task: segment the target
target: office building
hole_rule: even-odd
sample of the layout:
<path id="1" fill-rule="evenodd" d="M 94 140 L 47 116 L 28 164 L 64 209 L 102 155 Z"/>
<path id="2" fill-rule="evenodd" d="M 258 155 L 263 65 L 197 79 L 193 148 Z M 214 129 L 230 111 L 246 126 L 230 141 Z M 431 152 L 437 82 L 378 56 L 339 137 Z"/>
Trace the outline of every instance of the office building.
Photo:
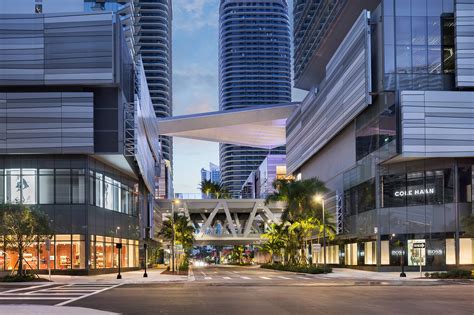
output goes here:
<path id="1" fill-rule="evenodd" d="M 209 163 L 209 170 L 207 170 L 203 168 L 201 170 L 201 182 L 207 180 L 209 180 L 214 183 L 219 184 L 220 184 L 220 171 L 219 166 L 213 163 Z"/>
<path id="2" fill-rule="evenodd" d="M 156 118 L 140 58 L 129 46 L 130 40 L 121 12 L 81 12 L 67 13 L 57 9 L 54 13 L 20 14 L 0 14 L 0 21 L 0 137 L 0 202 L 36 205 L 48 215 L 54 234 L 51 243 L 50 265 L 54 273 L 96 273 L 116 270 L 119 260 L 124 269 L 138 268 L 143 254 L 143 243 L 156 223 L 154 194 L 155 190 L 156 167 L 161 162 L 161 148 L 153 122 Z M 47 270 L 46 243 L 38 243 L 24 250 L 29 267 L 41 271 Z M 14 269 L 18 254 L 5 248 L 4 237 L 0 235 L 0 269 Z M 48 1 L 35 1 L 45 6 L 37 12 L 48 11 Z M 2 2 L 2 10 L 9 13 L 6 2 Z M 117 242 L 122 244 L 121 256 L 116 247 Z M 17 9 L 24 9 L 19 0 Z"/>
<path id="3" fill-rule="evenodd" d="M 310 92 L 287 122 L 287 171 L 302 179 L 317 177 L 325 182 L 330 191 L 325 197 L 327 208 L 335 214 L 338 237 L 327 248 L 327 262 L 332 264 L 383 270 L 399 270 L 401 265 L 415 270 L 421 263 L 427 271 L 457 267 L 472 268 L 474 239 L 465 234 L 463 219 L 473 215 L 472 191 L 474 155 L 473 129 L 474 89 L 473 57 L 474 33 L 474 0 L 396 0 L 362 1 L 298 1 L 294 3 L 295 86 Z"/>
<path id="4" fill-rule="evenodd" d="M 268 155 L 257 169 L 251 173 L 242 186 L 240 196 L 243 199 L 264 199 L 275 191 L 273 184 L 277 179 L 287 179 L 289 178 L 286 173 L 286 155 Z"/>
<path id="5" fill-rule="evenodd" d="M 259 0 L 255 1 L 241 0 L 222 0 L 220 3 L 219 14 L 219 96 L 220 110 L 226 111 L 258 106 L 286 103 L 291 101 L 290 42 L 290 33 L 287 2 L 283 0 Z M 257 168 L 269 153 L 284 154 L 284 147 L 268 150 L 230 144 L 220 144 L 220 154 L 221 182 L 231 193 L 234 197 L 238 198 L 243 184 L 251 172 Z"/>

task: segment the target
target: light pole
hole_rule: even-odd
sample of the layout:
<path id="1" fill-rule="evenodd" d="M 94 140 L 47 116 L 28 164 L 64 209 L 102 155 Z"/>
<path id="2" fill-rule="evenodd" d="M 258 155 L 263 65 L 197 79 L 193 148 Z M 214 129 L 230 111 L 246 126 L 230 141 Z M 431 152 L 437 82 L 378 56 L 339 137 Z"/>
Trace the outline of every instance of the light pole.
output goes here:
<path id="1" fill-rule="evenodd" d="M 122 244 L 120 239 L 118 243 L 116 243 L 116 247 L 118 251 L 118 270 L 117 279 L 122 279 L 121 272 L 121 254 Z M 116 231 L 116 236 L 118 239 L 120 228 L 120 226 L 117 226 Z"/>
<path id="2" fill-rule="evenodd" d="M 145 258 L 144 269 L 144 273 L 143 277 L 146 278 L 148 277 L 147 270 L 147 243 L 144 243 Z"/>
<path id="3" fill-rule="evenodd" d="M 175 231 L 174 212 L 174 207 L 175 203 L 179 205 L 179 201 L 180 200 L 176 199 L 172 201 L 171 217 L 172 229 L 172 241 L 171 239 L 172 245 L 171 251 L 172 265 L 172 271 L 174 274 L 175 270 Z"/>
<path id="4" fill-rule="evenodd" d="M 322 211 L 323 229 L 323 272 L 326 273 L 326 230 L 325 211 L 325 201 L 323 196 L 319 195 L 318 194 L 315 198 L 316 201 L 321 203 L 322 207 Z"/>

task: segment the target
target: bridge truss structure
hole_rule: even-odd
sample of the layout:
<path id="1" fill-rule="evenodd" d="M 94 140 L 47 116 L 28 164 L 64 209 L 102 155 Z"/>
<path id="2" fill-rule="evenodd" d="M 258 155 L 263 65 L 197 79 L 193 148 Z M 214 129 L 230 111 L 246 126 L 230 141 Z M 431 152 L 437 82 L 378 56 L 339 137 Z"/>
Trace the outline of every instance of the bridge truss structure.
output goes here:
<path id="1" fill-rule="evenodd" d="M 244 245 L 257 244 L 262 242 L 261 236 L 264 232 L 266 227 L 273 223 L 280 223 L 281 215 L 284 209 L 284 203 L 273 203 L 266 205 L 264 199 L 182 199 L 176 201 L 173 208 L 173 200 L 159 200 L 158 205 L 164 217 L 170 215 L 172 211 L 181 213 L 187 217 L 192 223 L 196 231 L 195 238 L 195 242 L 196 246 L 212 245 Z"/>

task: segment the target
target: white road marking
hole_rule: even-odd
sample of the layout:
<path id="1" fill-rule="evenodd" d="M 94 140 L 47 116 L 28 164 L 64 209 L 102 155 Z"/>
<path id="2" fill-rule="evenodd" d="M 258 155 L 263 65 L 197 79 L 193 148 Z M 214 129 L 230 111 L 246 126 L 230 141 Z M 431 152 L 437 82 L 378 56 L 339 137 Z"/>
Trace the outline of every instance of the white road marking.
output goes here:
<path id="1" fill-rule="evenodd" d="M 205 280 L 212 280 L 212 277 L 205 277 Z"/>
<path id="2" fill-rule="evenodd" d="M 71 298 L 69 297 L 47 297 L 41 296 L 43 297 L 31 296 L 12 296 L 10 297 L 6 296 L 2 296 L 1 298 L 0 296 L 0 300 L 68 300 Z"/>
<path id="3" fill-rule="evenodd" d="M 272 279 L 268 277 L 260 276 L 261 279 L 270 280 Z"/>
<path id="4" fill-rule="evenodd" d="M 305 280 L 311 280 L 311 278 L 299 276 L 297 278 Z"/>
<path id="5" fill-rule="evenodd" d="M 223 279 L 227 280 L 231 280 L 231 278 L 229 277 L 223 277 Z"/>
<path id="6" fill-rule="evenodd" d="M 118 284 L 103 288 L 103 289 L 91 292 L 91 293 L 80 296 L 76 298 L 70 299 L 66 301 L 56 304 L 56 306 L 63 306 L 79 300 L 95 295 L 115 288 L 120 286 L 124 284 L 125 283 L 121 283 L 119 284 Z"/>
<path id="7" fill-rule="evenodd" d="M 281 276 L 276 276 L 279 278 L 287 280 L 291 280 L 292 279 L 287 277 Z"/>
<path id="8" fill-rule="evenodd" d="M 251 278 L 245 276 L 241 276 L 241 278 L 246 280 L 250 280 Z"/>
<path id="9" fill-rule="evenodd" d="M 43 287 L 50 286 L 54 285 L 52 283 L 48 283 L 48 284 L 37 285 L 25 287 L 14 289 L 6 291 L 0 292 L 0 295 L 7 294 L 7 293 L 11 293 L 19 291 L 22 291 L 34 288 L 38 288 Z"/>

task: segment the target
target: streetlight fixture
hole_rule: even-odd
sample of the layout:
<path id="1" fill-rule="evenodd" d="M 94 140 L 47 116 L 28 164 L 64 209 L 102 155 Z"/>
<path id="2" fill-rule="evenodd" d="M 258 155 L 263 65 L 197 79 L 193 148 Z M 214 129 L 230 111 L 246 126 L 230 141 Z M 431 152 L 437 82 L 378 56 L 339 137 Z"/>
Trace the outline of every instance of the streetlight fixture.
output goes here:
<path id="1" fill-rule="evenodd" d="M 118 251 L 118 270 L 117 279 L 122 279 L 121 272 L 121 256 L 122 244 L 120 240 L 118 241 L 120 242 L 116 243 L 116 247 Z M 120 226 L 117 226 L 116 231 L 116 235 L 118 238 L 119 234 L 118 236 L 120 230 Z"/>
<path id="2" fill-rule="evenodd" d="M 176 261 L 175 254 L 175 229 L 174 214 L 175 208 L 174 210 L 175 205 L 180 203 L 179 199 L 174 199 L 172 202 L 171 216 L 172 230 L 172 246 L 171 251 L 172 251 L 171 255 L 172 261 L 172 271 L 174 274 L 175 270 L 175 259 Z"/>
<path id="3" fill-rule="evenodd" d="M 322 207 L 322 211 L 323 229 L 323 257 L 324 255 L 323 262 L 324 260 L 323 268 L 323 272 L 326 273 L 326 231 L 325 212 L 325 201 L 323 196 L 321 195 L 316 195 L 314 199 L 315 199 L 316 202 L 321 203 Z"/>

